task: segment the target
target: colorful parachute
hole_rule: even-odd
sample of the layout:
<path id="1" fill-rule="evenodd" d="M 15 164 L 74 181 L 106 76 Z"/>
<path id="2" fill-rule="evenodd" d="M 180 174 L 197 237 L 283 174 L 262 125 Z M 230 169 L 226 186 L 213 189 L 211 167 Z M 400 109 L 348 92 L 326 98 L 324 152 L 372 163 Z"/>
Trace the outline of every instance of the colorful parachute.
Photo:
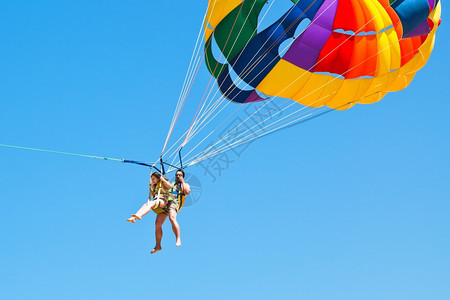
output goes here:
<path id="1" fill-rule="evenodd" d="M 373 103 L 379 101 L 386 93 L 406 88 L 413 78 L 416 72 L 424 66 L 432 52 L 436 30 L 440 22 L 441 7 L 438 0 L 379 0 L 291 0 L 293 6 L 272 25 L 262 30 L 257 22 L 268 0 L 209 0 L 208 12 L 205 20 L 205 61 L 210 72 L 217 80 L 220 91 L 229 100 L 239 103 L 254 102 L 264 100 L 264 95 L 289 98 L 307 106 L 316 107 L 326 106 L 339 110 L 348 109 L 356 103 Z M 221 63 L 213 56 L 212 42 L 216 43 L 227 63 Z M 240 89 L 232 78 L 231 67 L 240 80 L 253 89 Z M 309 23 L 301 33 L 295 36 L 296 31 L 300 24 Z M 281 49 L 287 40 L 293 41 L 285 52 Z M 271 5 L 278 5 L 276 0 Z"/>

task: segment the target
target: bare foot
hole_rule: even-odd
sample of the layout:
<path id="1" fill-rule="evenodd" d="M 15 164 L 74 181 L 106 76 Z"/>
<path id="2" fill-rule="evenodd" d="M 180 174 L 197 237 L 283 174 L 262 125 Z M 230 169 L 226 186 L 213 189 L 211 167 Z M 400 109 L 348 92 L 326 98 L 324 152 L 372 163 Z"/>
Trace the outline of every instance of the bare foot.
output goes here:
<path id="1" fill-rule="evenodd" d="M 151 254 L 153 254 L 163 249 L 160 247 L 158 248 L 156 247 L 152 249 L 154 250 L 151 251 Z"/>
<path id="2" fill-rule="evenodd" d="M 131 216 L 136 219 L 141 220 L 141 217 L 137 216 L 139 215 L 133 214 Z"/>
<path id="3" fill-rule="evenodd" d="M 176 243 L 176 247 L 180 247 L 181 246 L 181 242 L 179 239 Z"/>
<path id="4" fill-rule="evenodd" d="M 134 217 L 130 217 L 132 218 L 128 218 L 127 221 L 133 223 L 135 223 L 136 218 Z"/>

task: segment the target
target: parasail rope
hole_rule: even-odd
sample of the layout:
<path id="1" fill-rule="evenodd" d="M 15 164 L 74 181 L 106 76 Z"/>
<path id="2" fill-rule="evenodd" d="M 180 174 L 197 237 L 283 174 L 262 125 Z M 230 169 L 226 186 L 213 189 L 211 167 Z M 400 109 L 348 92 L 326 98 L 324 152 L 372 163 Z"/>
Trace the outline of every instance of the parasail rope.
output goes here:
<path id="1" fill-rule="evenodd" d="M 39 152 L 72 156 L 87 158 L 98 159 L 109 161 L 113 161 L 117 162 L 133 164 L 149 167 L 157 169 L 156 168 L 155 166 L 157 163 L 144 162 L 124 159 L 113 158 L 100 156 L 81 154 L 69 152 L 58 151 L 38 148 L 34 148 L 14 145 L 4 144 L 0 144 L 0 147 L 7 148 L 25 150 Z"/>
<path id="2" fill-rule="evenodd" d="M 286 128 L 303 123 L 321 116 L 327 113 L 334 111 L 336 111 L 330 108 L 327 109 L 323 108 L 320 109 L 325 110 L 315 115 L 313 114 L 309 114 L 276 128 L 269 131 L 265 131 L 264 134 L 259 135 L 243 141 L 238 141 L 233 144 L 233 147 L 226 148 L 218 150 L 217 151 L 208 153 L 201 157 L 196 159 L 192 159 L 187 165 L 190 166 L 194 165 L 200 162 L 218 155 L 240 146 L 244 144 L 248 143 L 254 140 Z"/>
<path id="3" fill-rule="evenodd" d="M 212 81 L 213 77 L 212 74 L 210 78 L 210 79 L 203 95 L 196 112 L 194 116 L 194 118 L 189 129 L 185 139 L 182 145 L 183 146 L 185 145 L 187 141 L 196 118 L 201 109 L 202 107 L 203 109 L 203 104 L 204 100 L 208 98 L 209 93 L 207 97 L 206 94 Z M 226 47 L 228 43 L 239 16 L 243 6 L 243 4 L 241 4 L 235 20 L 225 43 L 224 47 Z M 218 63 L 217 63 L 212 73 L 215 73 L 219 65 Z M 236 39 L 231 47 L 231 51 L 233 49 L 236 43 Z M 243 27 L 242 27 L 238 33 L 238 37 L 239 37 L 242 31 Z M 256 1 L 255 1 L 252 6 L 251 11 L 254 7 L 256 3 Z M 223 51 L 219 59 L 220 60 L 224 54 L 223 55 Z M 246 22 L 249 16 L 248 14 L 245 20 Z M 225 7 L 224 5 L 222 9 L 226 8 Z M 211 92 L 213 87 L 212 85 Z M 206 48 L 205 51 L 206 53 Z"/>
<path id="4" fill-rule="evenodd" d="M 0 144 L 0 147 L 17 149 L 33 151 L 37 152 L 41 152 L 64 155 L 82 157 L 87 158 L 100 159 L 110 161 L 124 162 L 124 159 L 120 159 L 107 157 L 98 156 L 82 154 L 67 152 L 58 151 L 45 149 L 27 147 L 12 145 L 4 144 Z"/>
<path id="5" fill-rule="evenodd" d="M 204 23 L 206 19 L 206 13 L 203 19 L 199 34 L 197 38 L 196 42 L 191 59 L 189 65 L 187 73 L 184 81 L 183 84 L 181 92 L 180 91 L 179 101 L 186 98 L 187 90 L 194 78 L 194 70 L 199 64 L 198 59 L 200 58 L 201 59 L 200 53 L 201 47 L 200 41 L 203 40 L 205 33 L 202 28 Z"/>
<path id="6" fill-rule="evenodd" d="M 195 158 L 197 155 L 189 160 L 188 167 L 202 161 L 228 151 L 239 146 L 252 141 L 286 128 L 289 128 L 299 124 L 304 123 L 308 121 L 319 117 L 328 113 L 337 110 L 323 106 L 319 108 L 310 108 L 311 113 L 307 112 L 303 113 L 300 117 L 292 118 L 288 121 L 269 131 L 265 131 L 272 126 L 275 122 L 263 128 L 258 131 L 238 140 L 234 142 L 227 147 L 218 148 L 213 151 L 209 152 L 203 156 L 199 158 Z M 378 92 L 359 99 L 348 102 L 338 107 L 337 109 L 344 107 L 365 98 L 369 97 L 378 93 Z M 263 133 L 259 135 L 256 135 L 259 131 L 263 131 Z M 328 97 L 326 96 L 321 99 Z"/>
<path id="7" fill-rule="evenodd" d="M 177 104 L 168 133 L 166 139 L 165 143 L 163 147 L 162 153 L 164 153 L 166 147 L 174 128 L 183 108 L 188 96 L 190 89 L 187 88 L 189 85 L 191 88 L 199 69 L 202 59 L 198 60 L 197 57 L 199 56 L 201 45 L 199 42 L 204 34 L 203 27 L 207 15 L 207 11 L 206 11 L 202 21 L 197 39 L 191 58 L 187 72 Z M 197 64 L 197 72 L 193 73 L 196 67 Z M 194 61 L 194 64 L 191 63 Z"/>
<path id="8" fill-rule="evenodd" d="M 211 152 L 202 157 L 195 159 L 190 160 L 190 164 L 189 162 L 187 166 L 191 166 L 204 160 L 208 159 L 237 147 L 246 143 L 248 143 L 254 140 L 273 133 L 283 129 L 292 127 L 297 125 L 319 117 L 328 113 L 337 110 L 330 108 L 322 107 L 320 108 L 314 108 L 316 111 L 312 113 L 306 114 L 299 118 L 293 120 L 275 128 L 258 136 L 254 136 L 254 137 L 247 140 L 242 141 L 243 139 L 236 141 L 232 147 L 228 148 L 224 147 L 223 149 L 218 149 L 217 148 L 215 152 Z M 348 102 L 337 108 L 344 107 L 364 98 L 369 97 L 378 93 L 378 92 L 367 96 L 360 99 Z"/>

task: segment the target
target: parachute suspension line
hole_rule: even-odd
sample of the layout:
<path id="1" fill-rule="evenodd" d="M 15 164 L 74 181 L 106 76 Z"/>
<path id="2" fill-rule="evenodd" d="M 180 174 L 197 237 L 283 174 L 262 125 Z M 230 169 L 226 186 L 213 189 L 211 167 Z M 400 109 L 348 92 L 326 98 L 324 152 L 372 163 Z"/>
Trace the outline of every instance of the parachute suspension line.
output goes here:
<path id="1" fill-rule="evenodd" d="M 242 133 L 235 137 L 234 137 L 232 141 L 215 149 L 212 150 L 212 152 L 222 152 L 230 150 L 237 146 L 263 136 L 269 131 L 274 129 L 269 129 L 283 120 L 288 119 L 288 121 L 283 124 L 283 123 L 277 127 L 283 127 L 285 123 L 292 122 L 292 116 L 299 112 L 299 111 L 303 111 L 306 107 L 302 107 L 302 108 L 272 123 L 261 128 L 254 132 L 252 132 L 248 135 L 241 138 L 238 138 L 248 131 Z M 294 117 L 294 121 L 304 119 L 309 117 L 327 108 L 326 107 L 322 107 L 320 108 L 310 108 L 305 112 L 300 115 L 301 116 Z M 205 151 L 205 155 L 209 155 L 207 151 Z M 216 147 L 213 145 L 210 149 Z M 257 125 L 253 126 L 256 127 Z M 222 139 L 225 140 L 225 138 Z"/>
<path id="2" fill-rule="evenodd" d="M 192 125 L 195 119 L 195 117 L 194 118 L 190 127 L 175 143 L 170 149 L 171 149 L 184 137 L 182 136 L 186 136 L 186 138 L 182 144 L 176 149 L 174 153 L 185 145 L 187 137 L 188 137 L 190 130 L 191 132 Z M 195 115 L 196 116 L 198 113 L 199 109 L 202 104 L 205 94 L 208 89 L 209 88 L 207 87 L 203 96 L 202 100 L 199 105 L 199 106 Z M 230 33 L 226 42 L 225 45 L 226 46 L 231 35 L 231 30 Z M 205 57 L 206 49 L 205 49 L 201 58 Z M 197 69 L 196 74 L 196 76 L 200 68 L 200 64 Z M 233 29 L 235 25 L 237 20 L 237 16 L 234 24 L 233 25 Z M 210 81 L 208 84 L 208 86 L 210 85 L 212 79 L 212 75 Z M 204 21 L 206 21 L 206 16 L 208 12 L 206 12 L 205 16 Z M 165 150 L 168 140 L 166 140 L 166 143 L 164 147 Z M 214 71 L 217 69 L 218 65 L 217 63 Z M 216 4 L 214 2 L 213 11 Z M 225 7 L 225 5 L 222 9 L 222 12 Z M 190 89 L 192 87 L 193 81 L 192 82 Z M 186 95 L 186 99 L 187 97 L 189 95 Z M 164 150 L 163 151 L 163 156 L 164 154 Z M 242 5 L 241 8 L 242 10 Z"/>
<path id="3" fill-rule="evenodd" d="M 354 66 L 354 68 L 358 66 L 366 61 L 370 59 L 374 56 L 377 55 L 382 52 L 386 49 L 390 47 L 390 44 L 389 46 L 384 49 L 383 49 L 371 57 L 370 57 L 356 66 Z M 300 76 L 287 87 L 283 90 L 277 95 L 274 97 L 276 97 L 288 88 L 299 79 L 300 79 L 301 76 Z M 327 83 L 318 88 L 314 91 L 303 97 L 300 100 L 312 93 L 325 86 L 325 85 L 330 83 L 331 82 L 327 82 Z M 223 138 L 210 147 L 208 148 L 211 149 L 216 145 L 222 141 L 227 137 L 223 137 Z M 350 35 L 349 38 L 336 47 L 333 51 L 348 40 L 348 39 L 352 37 Z M 279 120 L 275 122 L 268 125 L 268 126 L 269 127 L 274 125 L 275 124 L 282 120 Z M 282 110 L 285 110 L 294 104 L 296 103 L 294 101 L 292 104 Z M 361 27 L 365 26 L 374 19 L 373 17 L 371 21 L 370 19 L 366 24 Z M 248 131 L 258 125 L 258 124 L 247 130 Z M 241 123 L 234 128 L 236 128 L 241 125 L 243 124 Z M 343 73 L 345 74 L 351 70 L 351 69 Z M 255 136 L 255 132 L 250 135 Z M 205 152 L 209 149 L 206 149 L 202 152 Z M 329 54 L 323 58 L 324 60 Z M 320 61 L 319 60 L 316 64 L 320 63 Z M 320 99 L 314 102 L 320 101 L 322 98 L 321 99 Z M 283 128 L 284 125 L 279 126 Z M 263 128 L 261 129 L 263 130 L 267 127 Z M 336 78 L 331 81 L 338 79 Z M 349 105 L 348 103 L 344 105 Z M 196 155 L 197 157 L 200 153 Z M 239 136 L 243 134 L 243 133 L 239 135 Z M 252 138 L 252 140 L 254 139 L 256 138 Z M 275 115 L 278 114 L 277 112 Z M 292 115 L 291 113 L 289 116 Z"/>
<path id="4" fill-rule="evenodd" d="M 241 106 L 238 106 L 234 111 L 232 114 L 228 115 L 228 117 L 226 118 L 214 129 L 205 137 L 192 149 L 186 154 L 186 157 L 192 152 L 200 145 L 212 134 L 232 116 L 235 112 L 241 108 Z"/>
<path id="5" fill-rule="evenodd" d="M 206 107 L 205 111 L 201 115 L 199 112 L 199 116 L 194 118 L 193 126 L 191 127 L 195 127 L 197 123 L 197 120 L 201 120 L 204 116 L 209 110 L 210 108 L 210 104 L 214 101 L 210 101 Z M 262 17 L 256 28 L 254 33 L 256 33 L 257 29 L 262 22 L 263 22 L 271 8 L 272 8 L 274 1 L 272 1 L 265 13 Z M 209 97 L 211 100 L 216 96 L 217 92 L 210 98 L 212 92 L 214 88 L 214 86 L 212 86 L 206 98 L 207 100 Z M 236 39 L 233 44 L 230 51 L 235 47 L 237 40 L 238 39 Z M 243 28 L 241 28 L 237 36 L 238 38 L 241 34 Z M 224 97 L 220 97 L 213 105 L 217 103 L 219 100 L 224 99 Z M 256 4 L 256 0 L 251 8 L 253 9 L 255 4 Z M 239 59 L 242 54 L 242 52 L 241 52 L 238 57 L 237 59 Z M 189 136 L 186 139 L 187 141 L 191 139 Z M 247 21 L 247 20 L 249 16 L 247 16 L 245 20 Z M 211 74 L 211 81 L 213 76 Z M 201 112 L 203 108 L 203 105 L 201 110 L 200 108 Z M 207 102 L 206 100 L 205 103 Z"/>
<path id="6" fill-rule="evenodd" d="M 203 118 L 204 119 L 199 126 L 213 113 L 215 109 L 217 109 L 220 105 L 226 98 L 222 95 L 216 100 L 212 106 L 208 105 L 203 115 L 199 116 L 199 120 Z M 263 21 L 272 7 L 274 0 L 268 8 L 255 29 L 255 34 L 258 27 Z M 258 63 L 258 59 L 252 64 L 253 66 L 247 73 L 252 71 Z M 227 94 L 231 88 L 231 92 L 235 90 L 238 86 L 234 87 L 229 87 L 226 92 Z M 219 89 L 217 89 L 215 93 L 211 98 L 212 99 L 215 97 L 220 89 L 221 85 L 219 85 Z M 212 86 L 208 94 L 209 98 L 214 87 Z M 186 139 L 191 140 L 195 132 L 193 132 L 191 136 Z M 245 68 L 248 68 L 252 63 L 249 62 Z M 262 48 L 262 46 L 254 56 L 255 57 L 259 52 Z M 235 45 L 237 40 L 233 43 L 232 50 Z M 237 61 L 242 54 L 242 51 L 237 58 Z M 241 78 L 238 84 L 244 81 Z M 239 36 L 242 31 L 242 27 L 238 35 Z M 289 10 L 293 10 L 295 6 L 294 6 Z M 274 33 L 271 33 L 270 37 L 273 36 Z M 229 101 L 226 105 L 227 106 L 229 105 Z M 310 8 L 308 7 L 305 12 Z M 214 101 L 210 101 L 211 104 Z M 302 14 L 300 17 L 304 16 Z M 246 20 L 249 17 L 247 16 Z M 277 28 L 280 26 L 279 24 Z M 212 75 L 211 78 L 212 80 Z"/>
<path id="7" fill-rule="evenodd" d="M 195 73 L 192 73 L 191 76 L 190 80 L 188 84 L 185 88 L 186 88 L 186 90 L 183 96 L 179 110 L 175 113 L 176 117 L 170 127 L 171 131 L 173 130 L 176 124 L 179 117 L 190 92 L 196 77 L 197 77 L 201 65 L 203 60 L 201 56 L 198 56 L 195 61 L 196 67 Z M 163 152 L 165 151 L 165 147 L 164 146 Z M 165 146 L 167 145 L 166 143 Z"/>
<path id="8" fill-rule="evenodd" d="M 251 66 L 250 62 L 246 67 L 250 67 L 248 71 L 243 73 L 245 73 L 243 77 L 244 77 L 252 71 L 253 71 L 256 66 L 266 55 L 266 54 L 264 56 L 257 59 L 253 64 L 253 66 Z M 281 38 L 277 38 L 277 40 L 272 43 L 267 50 L 264 51 L 264 53 L 270 52 L 280 39 Z M 225 108 L 222 108 L 213 118 L 209 119 L 208 123 L 207 123 L 197 131 L 199 132 L 211 121 Z M 329 5 L 319 16 L 319 17 L 329 9 L 333 4 L 336 0 L 329 4 Z M 314 21 L 310 23 L 309 23 L 305 29 L 305 30 L 314 23 Z M 260 52 L 263 47 L 261 47 L 254 56 L 255 57 Z M 267 68 L 267 66 L 266 66 L 259 72 L 257 76 Z M 296 20 L 296 21 L 300 19 L 304 14 L 301 14 Z M 222 103 L 224 98 L 225 97 L 220 96 L 218 101 L 222 99 Z M 292 28 L 293 24 L 292 24 L 286 29 L 289 30 Z M 220 85 L 219 87 L 213 97 L 217 94 L 220 89 Z M 305 10 L 305 14 L 306 13 L 311 6 L 311 5 Z M 198 132 L 194 132 L 191 137 L 192 140 L 193 136 Z M 287 49 L 290 46 L 286 46 L 283 51 Z M 242 79 L 237 83 L 239 84 L 244 80 Z M 231 91 L 232 91 L 238 87 L 236 86 L 237 87 L 233 87 Z M 231 87 L 225 92 L 227 93 L 230 89 Z M 205 117 L 209 117 L 212 114 L 210 114 Z M 244 88 L 248 86 L 248 84 L 246 84 Z M 229 105 L 229 101 L 225 106 Z M 273 32 L 270 36 L 270 37 L 273 36 Z M 267 105 L 270 101 L 272 100 L 268 101 L 267 100 Z M 279 25 L 276 27 L 278 28 L 281 26 Z M 294 5 L 291 9 L 291 11 L 294 7 Z M 219 102 L 218 106 L 221 104 Z M 203 122 L 199 124 L 201 124 L 205 121 L 201 121 Z"/>
<path id="9" fill-rule="evenodd" d="M 211 84 L 213 76 L 211 75 L 210 79 L 203 95 L 196 112 L 194 116 L 194 118 L 188 130 L 188 132 L 182 145 L 183 146 L 185 145 L 190 133 L 195 120 L 199 112 L 201 107 L 203 107 L 203 101 L 205 100 L 205 96 L 208 89 Z M 239 16 L 242 9 L 243 5 L 241 5 L 229 34 L 225 43 L 224 47 L 226 47 L 228 43 Z M 217 63 L 214 69 L 213 73 L 218 69 L 219 63 Z M 223 54 L 222 52 L 219 60 L 222 58 Z M 255 2 L 252 7 L 253 10 L 253 8 L 256 2 Z M 223 5 L 222 12 L 225 7 Z M 240 34 L 242 30 L 242 27 L 239 33 Z M 233 48 L 235 44 L 233 44 L 232 47 Z M 205 48 L 205 52 L 206 54 L 206 50 Z"/>
<path id="10" fill-rule="evenodd" d="M 325 108 L 321 108 L 323 111 L 315 115 L 312 114 L 304 116 L 301 120 L 295 120 L 281 127 L 276 128 L 266 132 L 263 134 L 244 141 L 239 142 L 239 141 L 234 144 L 232 148 L 218 150 L 214 152 L 211 152 L 199 158 L 191 160 L 188 164 L 188 166 L 192 166 L 200 162 L 218 155 L 228 151 L 234 148 L 250 142 L 254 140 L 273 133 L 283 129 L 291 127 L 298 124 L 307 122 L 330 112 L 335 111 L 329 107 L 326 111 Z"/>
<path id="11" fill-rule="evenodd" d="M 199 112 L 199 107 L 195 116 L 190 128 L 188 130 L 184 135 L 186 135 L 186 137 L 183 143 L 177 149 L 184 146 L 187 142 L 188 141 L 188 137 L 197 116 Z M 201 105 L 200 111 L 202 110 L 206 102 L 202 103 L 205 98 L 206 93 L 210 86 L 212 81 L 213 76 L 211 74 L 211 77 L 202 99 L 202 100 L 199 106 L 200 107 Z M 227 45 L 233 29 L 237 21 L 237 17 L 232 28 L 225 44 L 225 46 Z M 233 49 L 236 43 L 236 40 L 232 45 L 231 49 Z M 208 95 L 209 96 L 214 86 L 212 86 L 210 91 Z M 242 27 L 238 34 L 238 36 L 241 34 L 242 30 Z M 181 138 L 170 148 L 171 150 L 175 145 Z M 252 5 L 252 10 L 256 3 L 256 2 Z M 214 71 L 217 69 L 218 65 L 217 63 Z M 266 16 L 268 11 L 267 10 L 263 18 Z M 273 1 L 272 3 L 269 7 L 269 10 L 272 5 L 273 5 Z M 242 5 L 241 7 L 238 14 L 238 16 L 242 8 Z M 223 54 L 222 53 L 219 59 L 221 58 Z M 260 23 L 259 24 L 264 20 L 262 19 Z M 248 17 L 247 15 L 246 19 L 246 21 Z M 205 17 L 206 19 L 206 14 Z M 198 73 L 198 68 L 197 71 Z"/>
<path id="12" fill-rule="evenodd" d="M 174 128 L 183 108 L 188 96 L 191 87 L 198 73 L 202 61 L 202 56 L 199 55 L 201 47 L 201 43 L 199 43 L 203 38 L 204 34 L 203 25 L 206 19 L 207 11 L 206 11 L 202 21 L 197 39 L 191 58 L 189 65 L 183 84 L 177 104 L 168 133 L 166 139 L 165 143 L 163 147 L 162 153 L 164 153 L 166 147 Z M 196 67 L 197 71 L 193 74 Z"/>
<path id="13" fill-rule="evenodd" d="M 188 87 L 191 83 L 194 77 L 194 71 L 195 69 L 198 65 L 198 56 L 200 48 L 199 41 L 201 37 L 202 35 L 203 37 L 202 28 L 200 28 L 200 30 L 192 55 L 186 75 L 182 86 L 177 104 L 172 121 L 172 122 L 171 126 L 175 120 L 176 116 L 177 115 L 182 104 L 182 101 L 186 99 L 186 95 Z"/>
<path id="14" fill-rule="evenodd" d="M 162 153 L 164 153 L 166 147 L 169 140 L 170 136 L 173 131 L 174 128 L 181 113 L 181 111 L 184 106 L 186 100 L 189 94 L 195 79 L 199 71 L 201 63 L 198 67 L 194 76 L 194 80 L 191 83 L 187 92 L 186 97 L 184 100 L 180 110 L 170 130 L 164 146 L 163 149 Z"/>
<path id="15" fill-rule="evenodd" d="M 218 108 L 225 98 L 224 97 L 220 97 L 214 104 L 216 104 L 214 108 L 210 113 L 208 116 L 212 114 L 214 110 Z M 274 0 L 270 5 L 261 19 L 258 25 L 259 26 L 263 21 L 268 13 L 274 2 Z M 191 132 L 191 127 L 185 134 L 186 136 L 185 142 L 180 146 L 177 149 L 181 147 L 187 143 L 187 142 L 193 138 L 193 136 L 188 140 L 188 136 L 187 133 Z M 195 126 L 197 122 L 195 117 L 194 119 L 193 126 Z M 212 86 L 208 96 L 210 95 L 212 90 L 215 86 Z M 178 142 L 181 138 L 170 148 L 172 149 Z M 209 86 L 212 80 L 213 76 L 211 75 L 210 83 L 207 85 Z M 236 43 L 236 40 L 234 44 L 233 44 L 231 49 L 233 49 Z M 203 108 L 206 102 L 205 102 L 200 110 L 201 112 Z M 238 36 L 241 34 L 242 30 L 242 27 L 238 35 Z M 205 117 L 201 124 L 207 119 Z M 207 107 L 207 110 L 210 106 L 210 102 Z M 176 153 L 176 149 L 175 152 L 169 157 L 174 156 L 172 155 Z M 222 58 L 223 53 L 219 59 Z M 217 94 L 217 90 L 215 94 L 213 97 Z M 239 56 L 243 54 L 241 53 L 240 52 Z M 208 87 L 207 87 L 205 91 L 208 90 Z M 199 119 L 203 118 L 202 117 L 201 115 Z M 229 101 L 226 105 L 226 107 L 229 103 Z M 233 29 L 235 25 L 234 23 L 233 27 Z M 231 32 L 228 38 L 229 39 Z M 223 109 L 224 108 L 220 109 L 223 110 Z M 204 128 L 204 127 L 205 126 L 201 127 Z M 235 22 L 236 24 L 236 19 Z M 227 42 L 228 44 L 228 39 Z M 217 64 L 216 67 L 217 69 Z"/>
<path id="16" fill-rule="evenodd" d="M 164 153 L 163 152 L 163 157 L 169 153 L 184 137 L 187 133 L 187 130 L 168 150 Z M 170 159 L 181 147 L 181 145 L 177 146 L 174 151 L 171 155 L 170 154 L 168 159 Z"/>
<path id="17" fill-rule="evenodd" d="M 235 112 L 241 108 L 241 106 L 237 106 L 237 108 L 222 121 L 212 132 L 199 143 L 192 149 L 191 150 L 186 156 L 190 154 L 196 148 L 207 138 L 217 129 L 232 116 Z M 176 154 L 176 151 L 174 151 L 169 157 L 169 159 Z M 179 146 L 176 150 L 183 148 L 182 146 Z M 174 160 L 175 162 L 176 157 L 174 157 L 172 163 L 173 164 Z"/>
<path id="18" fill-rule="evenodd" d="M 218 142 L 210 146 L 190 159 L 190 161 L 194 160 L 202 155 L 209 156 L 211 152 L 220 152 L 221 153 L 235 148 L 235 145 L 240 145 L 246 143 L 242 141 L 248 142 L 261 136 L 257 134 L 262 131 L 263 133 L 267 131 L 267 128 L 269 128 L 279 121 L 282 121 L 280 119 L 260 129 L 255 132 L 251 132 L 249 135 L 239 139 L 237 138 L 249 131 L 260 124 L 257 124 L 251 128 L 248 129 L 242 133 L 238 135 L 231 140 L 231 139 L 227 141 L 225 136 Z M 309 111 L 313 111 L 311 114 L 307 112 L 300 118 L 311 116 L 314 112 L 314 110 L 318 110 L 319 108 L 310 108 Z M 308 107 L 302 107 L 302 108 L 289 115 L 283 118 L 288 117 L 293 114 L 303 110 Z M 221 142 L 225 143 L 226 145 L 218 147 L 219 148 L 213 149 Z M 231 132 L 235 129 L 233 129 L 229 132 Z"/>
<path id="19" fill-rule="evenodd" d="M 269 103 L 270 102 L 266 102 L 266 104 L 265 104 L 248 117 L 242 122 L 234 127 L 229 133 L 222 137 L 219 141 L 212 145 L 211 145 L 209 149 L 211 149 L 221 142 L 226 140 L 231 133 L 239 127 L 244 125 L 246 120 L 250 118 Z M 260 122 L 255 124 L 253 127 L 249 128 L 245 131 L 239 135 L 234 138 L 236 138 L 249 131 L 255 127 L 271 119 L 275 116 L 282 113 L 289 108 L 294 105 L 298 103 L 294 102 L 293 102 L 273 115 L 272 115 L 268 118 L 263 120 Z M 262 115 L 262 117 L 266 116 L 266 114 L 270 114 L 270 112 L 275 109 L 270 109 L 267 113 Z M 307 108 L 307 106 L 303 107 L 296 112 L 301 111 Z M 208 152 L 208 148 L 203 151 Z M 263 127 L 262 130 L 263 130 L 267 127 Z M 284 101 L 283 104 L 287 102 L 288 101 Z M 265 126 L 271 126 L 271 124 L 267 125 Z M 279 119 L 277 122 L 280 121 Z M 251 134 L 254 135 L 254 133 Z"/>
<path id="20" fill-rule="evenodd" d="M 187 142 L 188 142 L 191 131 L 196 122 L 197 118 L 201 113 L 213 89 L 214 85 L 211 85 L 213 79 L 213 75 L 211 73 L 211 76 L 207 86 L 202 97 L 201 101 L 190 127 L 188 130 L 188 133 L 182 145 L 184 146 Z M 225 43 L 224 47 L 226 47 L 228 43 L 241 11 L 243 6 L 243 4 L 241 4 L 237 15 L 229 34 Z M 235 40 L 232 46 L 231 45 L 231 52 L 234 48 L 236 44 L 236 40 Z M 219 63 L 217 62 L 213 72 L 214 74 L 219 64 Z M 237 36 L 238 37 L 240 36 L 243 28 L 242 26 Z M 224 54 L 222 52 L 218 60 L 220 60 Z M 256 0 L 252 6 L 251 10 L 253 9 L 255 4 L 256 4 Z M 211 86 L 211 88 L 208 94 L 207 93 L 210 86 Z M 206 111 L 209 107 L 209 103 L 208 102 L 207 108 Z M 249 19 L 248 18 L 248 14 L 246 18 L 245 20 Z M 205 54 L 206 52 L 206 47 L 205 49 Z M 212 39 L 211 42 L 212 44 Z M 205 58 L 206 60 L 206 55 Z"/>
<path id="21" fill-rule="evenodd" d="M 273 98 L 270 100 L 266 101 L 266 104 L 261 107 L 256 111 L 251 115 L 253 115 L 263 108 L 273 100 Z M 203 127 L 199 129 L 199 131 L 203 129 L 208 123 L 218 115 L 218 112 L 214 117 L 209 120 Z M 333 1 L 322 13 L 322 14 L 326 12 L 333 4 L 336 1 Z M 333 51 L 339 47 L 341 45 L 351 38 L 351 36 L 348 37 L 350 38 L 348 38 L 339 45 L 335 47 Z M 276 44 L 278 40 L 273 43 L 272 44 L 266 52 L 271 50 Z M 329 54 L 328 54 L 321 60 L 317 62 L 314 66 L 321 62 L 322 60 L 326 58 Z M 255 76 L 257 76 L 262 72 L 264 71 L 266 67 L 265 67 Z M 282 110 L 285 110 L 291 106 L 295 104 L 295 102 L 292 103 L 292 104 Z M 243 124 L 246 121 L 242 122 L 235 127 L 237 127 Z M 307 28 L 313 24 L 313 22 L 309 23 L 311 24 L 308 24 Z M 369 21 L 363 26 L 365 26 L 370 22 L 373 20 L 373 19 Z M 285 89 L 284 90 L 279 93 L 280 94 L 273 96 L 276 97 L 282 93 Z M 287 45 L 283 51 L 287 49 Z M 297 80 L 301 78 L 303 76 L 300 76 Z M 253 70 L 249 70 L 250 73 Z M 291 28 L 289 26 L 288 30 Z M 249 116 L 246 120 L 250 118 Z M 291 84 L 292 85 L 295 81 Z M 229 103 L 228 101 L 227 106 Z M 249 84 L 245 85 L 248 86 L 248 85 Z M 256 61 L 255 64 L 257 63 Z"/>
<path id="22" fill-rule="evenodd" d="M 187 86 L 189 86 L 191 81 L 193 78 L 194 70 L 198 65 L 197 61 L 198 59 L 201 47 L 200 41 L 203 40 L 204 35 L 205 33 L 203 29 L 204 23 L 206 19 L 207 13 L 207 11 L 206 11 L 201 24 L 199 32 L 193 52 L 189 65 L 184 82 L 183 81 L 182 89 L 180 93 L 179 100 L 186 98 L 186 94 Z"/>

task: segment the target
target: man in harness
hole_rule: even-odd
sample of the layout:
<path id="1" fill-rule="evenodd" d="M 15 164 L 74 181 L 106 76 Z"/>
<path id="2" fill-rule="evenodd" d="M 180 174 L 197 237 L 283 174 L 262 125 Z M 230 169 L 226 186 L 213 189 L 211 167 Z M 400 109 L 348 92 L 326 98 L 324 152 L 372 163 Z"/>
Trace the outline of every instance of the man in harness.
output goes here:
<path id="1" fill-rule="evenodd" d="M 180 227 L 177 221 L 177 214 L 181 209 L 184 204 L 185 198 L 190 192 L 190 188 L 189 184 L 184 181 L 185 173 L 182 169 L 178 169 L 175 175 L 175 181 L 170 184 L 174 187 L 169 190 L 170 195 L 168 203 L 164 208 L 157 212 L 157 217 L 155 223 L 155 233 L 156 243 L 155 248 L 151 251 L 151 255 L 152 254 L 162 249 L 161 246 L 161 241 L 163 233 L 162 230 L 162 226 L 167 218 L 168 216 L 171 223 L 173 232 L 174 232 L 176 239 L 176 245 L 177 247 L 181 246 Z"/>

